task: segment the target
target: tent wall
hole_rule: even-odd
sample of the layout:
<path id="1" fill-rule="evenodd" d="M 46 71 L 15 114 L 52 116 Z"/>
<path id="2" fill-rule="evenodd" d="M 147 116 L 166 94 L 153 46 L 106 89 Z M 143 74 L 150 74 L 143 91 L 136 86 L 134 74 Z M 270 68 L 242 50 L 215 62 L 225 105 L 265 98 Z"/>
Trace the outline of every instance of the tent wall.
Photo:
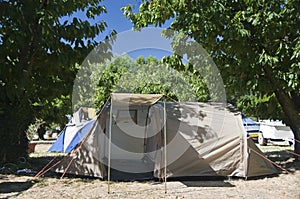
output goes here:
<path id="1" fill-rule="evenodd" d="M 86 123 L 81 124 L 78 126 L 74 125 L 70 125 L 66 126 L 60 134 L 58 138 L 54 144 L 49 148 L 48 152 L 54 152 L 67 153 L 73 150 L 76 146 L 89 131 L 95 121 L 96 120 L 93 120 L 89 121 L 84 122 Z"/>
<path id="2" fill-rule="evenodd" d="M 63 143 L 62 142 L 63 146 L 63 151 L 60 152 L 66 152 L 67 147 L 70 145 L 73 139 L 76 135 L 76 134 L 78 131 L 79 130 L 80 130 L 82 126 L 80 127 L 78 127 L 74 125 L 72 126 L 67 126 L 66 129 L 64 136 Z"/>
<path id="3" fill-rule="evenodd" d="M 96 116 L 96 110 L 93 108 L 84 107 L 80 107 L 73 115 L 73 119 L 75 124 L 77 125 L 81 123 L 84 123 L 86 121 L 93 120 Z"/>
<path id="4" fill-rule="evenodd" d="M 246 159 L 243 145 L 243 141 L 245 137 L 244 129 L 239 116 L 237 112 L 230 112 L 227 107 L 216 104 L 212 105 L 201 103 L 183 103 L 179 104 L 173 103 L 167 103 L 167 143 L 168 177 L 191 176 L 246 176 L 246 171 L 243 164 Z M 155 173 L 156 177 L 161 176 L 160 172 L 163 164 L 162 151 L 160 151 L 161 154 L 157 155 Z"/>
<path id="5" fill-rule="evenodd" d="M 139 106 L 132 106 L 125 108 L 121 106 L 114 106 L 112 110 L 113 110 L 112 135 L 111 159 L 142 159 L 144 151 L 145 131 L 146 125 L 146 121 L 148 113 L 149 106 L 145 105 Z M 109 125 L 109 121 L 107 121 L 106 125 Z M 108 157 L 108 155 L 106 152 L 105 156 Z"/>
<path id="6" fill-rule="evenodd" d="M 77 154 L 72 154 L 69 158 L 65 159 L 56 169 L 57 172 L 64 172 L 67 167 L 70 161 L 73 161 L 70 167 L 67 171 L 67 173 L 82 176 L 86 176 L 97 177 L 102 178 L 106 176 L 106 172 L 105 167 L 103 164 L 103 160 L 101 160 L 101 156 L 103 148 L 101 146 L 101 140 L 105 140 L 104 130 L 105 126 L 103 122 L 105 122 L 105 117 L 101 120 L 97 120 L 93 122 L 90 134 L 82 141 L 84 142 L 79 143 L 80 147 Z"/>
<path id="7" fill-rule="evenodd" d="M 53 144 L 48 150 L 47 152 L 64 152 L 64 144 L 63 146 L 66 129 L 66 126 L 61 132 L 58 137 L 56 141 Z"/>
<path id="8" fill-rule="evenodd" d="M 249 148 L 248 149 L 248 154 L 249 154 L 248 158 L 247 173 L 247 177 L 252 177 L 257 176 L 274 174 L 278 173 L 278 170 L 266 159 L 261 157 L 264 156 L 264 155 L 251 139 L 248 139 L 247 142 Z"/>
<path id="9" fill-rule="evenodd" d="M 223 106 L 223 104 L 195 103 L 171 103 L 166 103 L 166 119 L 167 171 L 168 177 L 194 176 L 237 176 L 241 177 L 265 175 L 277 172 L 272 165 L 256 154 L 250 152 L 249 147 L 253 148 L 259 152 L 259 148 L 255 148 L 255 144 L 247 139 L 247 135 L 243 125 L 240 113 L 236 111 L 230 106 Z M 116 96 L 112 109 L 112 122 L 109 122 L 109 109 L 99 116 L 91 132 L 87 138 L 81 142 L 82 147 L 79 149 L 79 153 L 75 159 L 69 173 L 92 176 L 101 178 L 107 175 L 104 165 L 108 163 L 108 146 L 109 134 L 111 134 L 111 152 L 110 159 L 112 168 L 120 171 L 132 173 L 152 171 L 155 177 L 162 177 L 164 173 L 164 138 L 163 129 L 164 125 L 163 118 L 163 106 L 160 102 L 156 103 L 159 98 L 156 96 L 150 96 L 148 101 L 147 96 L 141 95 L 129 95 L 121 94 Z M 60 169 L 60 171 L 66 168 L 67 163 L 66 161 Z M 131 103 L 123 103 L 123 98 Z M 108 132 L 112 123 L 111 133 Z"/>
<path id="10" fill-rule="evenodd" d="M 146 136 L 145 143 L 145 157 L 148 161 L 155 162 L 157 157 L 157 155 L 161 155 L 162 154 L 157 154 L 157 151 L 163 146 L 162 139 L 162 131 L 164 126 L 163 119 L 162 114 L 163 116 L 163 111 L 162 106 L 158 105 L 153 105 L 149 110 L 148 116 L 147 119 L 147 125 L 145 131 L 145 138 Z"/>
<path id="11" fill-rule="evenodd" d="M 92 121 L 88 121 L 85 123 L 80 127 L 76 129 L 75 134 L 72 138 L 71 141 L 72 142 L 66 143 L 66 139 L 64 140 L 64 144 L 65 150 L 63 151 L 67 153 L 74 149 L 77 145 L 82 139 L 90 130 L 95 121 L 96 120 L 90 120 Z M 67 135 L 67 131 L 66 133 L 65 137 Z"/>

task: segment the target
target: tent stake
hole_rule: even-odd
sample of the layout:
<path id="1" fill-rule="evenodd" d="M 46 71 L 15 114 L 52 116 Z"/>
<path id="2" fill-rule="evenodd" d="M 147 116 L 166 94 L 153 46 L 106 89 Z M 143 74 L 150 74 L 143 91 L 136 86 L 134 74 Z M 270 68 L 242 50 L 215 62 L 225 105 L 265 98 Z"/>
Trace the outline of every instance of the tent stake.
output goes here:
<path id="1" fill-rule="evenodd" d="M 166 129 L 166 105 L 164 100 L 164 180 L 165 193 L 167 193 L 167 173 L 166 175 L 167 171 L 167 145 L 166 147 L 167 143 L 167 139 L 166 141 L 167 136 Z"/>
<path id="2" fill-rule="evenodd" d="M 112 99 L 111 102 L 110 108 L 110 112 L 109 116 L 110 114 L 109 130 L 109 136 L 108 151 L 108 195 L 110 192 L 110 183 L 111 167 L 110 169 L 111 165 L 111 139 L 112 131 L 111 133 L 112 129 Z"/>

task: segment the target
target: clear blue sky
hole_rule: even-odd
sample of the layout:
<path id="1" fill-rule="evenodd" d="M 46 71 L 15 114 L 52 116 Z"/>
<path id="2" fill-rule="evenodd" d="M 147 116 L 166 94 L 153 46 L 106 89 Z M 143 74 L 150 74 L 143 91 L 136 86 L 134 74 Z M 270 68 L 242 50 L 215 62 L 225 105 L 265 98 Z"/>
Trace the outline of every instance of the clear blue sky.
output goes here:
<path id="1" fill-rule="evenodd" d="M 71 18 L 76 17 L 81 19 L 83 20 L 87 20 L 92 23 L 98 23 L 102 21 L 102 20 L 106 22 L 108 27 L 106 29 L 104 33 L 100 35 L 97 39 L 103 40 L 107 34 L 113 30 L 116 30 L 118 33 L 121 32 L 132 29 L 132 25 L 130 21 L 123 16 L 123 11 L 122 13 L 121 8 L 126 6 L 128 4 L 134 4 L 137 9 L 140 5 L 140 1 L 134 0 L 105 0 L 100 3 L 100 4 L 105 6 L 107 11 L 107 13 L 103 13 L 98 17 L 97 17 L 93 20 L 87 18 L 84 12 L 80 11 L 77 12 L 72 15 Z M 63 20 L 68 19 L 66 20 L 71 19 L 68 17 L 62 17 Z"/>
<path id="2" fill-rule="evenodd" d="M 108 26 L 106 31 L 109 32 L 113 30 L 115 30 L 119 33 L 124 31 L 131 30 L 133 25 L 130 21 L 123 16 L 123 11 L 122 13 L 121 8 L 126 6 L 127 4 L 131 4 L 135 5 L 136 8 L 138 8 L 141 2 L 138 0 L 104 0 L 103 2 L 108 12 L 100 16 L 106 22 Z"/>
<path id="3" fill-rule="evenodd" d="M 121 8 L 126 6 L 127 4 L 131 4 L 135 5 L 135 10 L 138 11 L 138 9 L 141 3 L 141 0 L 105 0 L 101 3 L 106 6 L 107 11 L 108 12 L 100 16 L 100 18 L 107 22 L 108 28 L 107 26 L 107 31 L 115 30 L 119 33 L 124 31 L 131 30 L 133 25 L 132 24 L 128 19 L 123 16 L 123 11 L 122 13 Z M 167 21 L 164 27 L 169 27 L 171 21 Z"/>
<path id="4" fill-rule="evenodd" d="M 100 4 L 105 6 L 107 10 L 107 13 L 102 14 L 94 20 L 88 20 L 93 23 L 98 23 L 103 20 L 107 23 L 107 26 L 105 31 L 98 36 L 96 38 L 97 41 L 103 41 L 106 36 L 113 30 L 117 31 L 118 34 L 121 34 L 127 31 L 132 30 L 132 24 L 128 19 L 123 16 L 123 11 L 122 13 L 121 8 L 126 6 L 127 4 L 131 4 L 135 5 L 135 10 L 137 10 L 141 3 L 141 0 L 105 0 Z M 149 57 L 147 56 L 152 55 L 159 59 L 163 57 L 163 56 L 170 55 L 170 52 L 165 51 L 160 49 L 143 49 L 139 50 L 131 51 L 131 52 L 127 54 L 133 58 L 135 58 L 141 55 L 145 57 Z M 83 19 L 87 19 L 87 18 L 83 12 L 79 12 L 75 14 L 72 16 L 77 17 Z M 169 27 L 170 23 L 170 21 L 166 21 L 168 22 L 162 27 Z"/>

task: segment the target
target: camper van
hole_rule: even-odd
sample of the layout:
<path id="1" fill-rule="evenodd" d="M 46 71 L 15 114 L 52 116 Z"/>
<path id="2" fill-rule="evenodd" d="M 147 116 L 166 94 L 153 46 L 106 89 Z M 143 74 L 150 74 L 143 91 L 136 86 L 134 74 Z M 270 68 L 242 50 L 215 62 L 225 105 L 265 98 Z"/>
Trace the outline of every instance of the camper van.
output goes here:
<path id="1" fill-rule="evenodd" d="M 263 120 L 261 121 L 260 122 L 260 135 L 259 133 L 258 140 L 259 144 L 263 146 L 268 144 L 269 143 L 281 145 L 293 145 L 294 143 L 294 136 L 292 131 L 289 126 L 287 126 L 280 121 L 276 120 L 277 121 L 269 120 Z"/>

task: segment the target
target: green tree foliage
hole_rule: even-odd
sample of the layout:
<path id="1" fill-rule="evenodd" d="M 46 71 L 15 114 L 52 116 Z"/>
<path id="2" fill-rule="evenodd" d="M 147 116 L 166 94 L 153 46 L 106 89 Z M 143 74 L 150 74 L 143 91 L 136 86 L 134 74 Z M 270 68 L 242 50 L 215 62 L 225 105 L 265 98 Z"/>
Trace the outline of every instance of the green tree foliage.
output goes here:
<path id="1" fill-rule="evenodd" d="M 110 93 L 115 92 L 114 86 L 115 87 L 119 82 L 120 78 L 128 72 L 129 68 L 133 66 L 134 62 L 131 58 L 126 55 L 119 57 L 113 57 L 111 61 L 108 61 L 99 65 L 96 65 L 92 68 L 94 68 L 92 76 L 92 81 L 97 83 L 96 87 L 96 91 L 93 97 L 94 101 L 95 104 L 98 109 L 101 108 L 110 95 Z"/>
<path id="2" fill-rule="evenodd" d="M 106 28 L 105 22 L 100 22 L 92 25 L 88 20 L 82 20 L 75 17 L 69 20 L 63 16 L 70 16 L 77 11 L 85 12 L 88 19 L 93 19 L 97 16 L 106 11 L 105 7 L 99 6 L 100 0 L 84 0 L 76 1 L 66 0 L 62 1 L 36 0 L 8 0 L 0 2 L 0 58 L 0 114 L 0 164 L 5 162 L 14 161 L 21 156 L 26 156 L 27 142 L 25 131 L 29 124 L 36 118 L 42 118 L 46 120 L 57 120 L 58 114 L 65 112 L 70 106 L 70 95 L 74 78 L 76 73 L 75 63 L 81 63 L 84 58 L 93 48 L 97 43 L 92 39 Z"/>
<path id="3" fill-rule="evenodd" d="M 97 109 L 101 107 L 109 96 L 111 92 L 138 93 L 142 93 L 146 94 L 153 93 L 163 93 L 175 100 L 182 101 L 207 101 L 209 93 L 208 92 L 203 79 L 187 70 L 183 70 L 179 72 L 173 69 L 170 64 L 166 64 L 152 56 L 145 58 L 141 56 L 134 61 L 129 56 L 125 55 L 119 57 L 115 57 L 110 61 L 100 64 L 96 64 L 92 66 L 93 70 L 91 77 L 92 82 L 97 82 L 96 91 L 93 97 L 93 101 L 96 105 Z"/>
<path id="4" fill-rule="evenodd" d="M 224 1 L 218 0 L 214 1 L 180 0 L 161 1 L 155 0 L 148 1 L 144 0 L 135 14 L 133 6 L 129 5 L 124 8 L 124 15 L 131 20 L 135 28 L 139 29 L 151 25 L 160 26 L 167 20 L 172 19 L 171 29 L 184 33 L 198 42 L 207 50 L 219 68 L 226 85 L 226 90 L 230 100 L 235 102 L 246 111 L 259 115 L 282 119 L 292 128 L 296 139 L 300 138 L 300 33 L 300 5 L 298 0 L 290 0 L 268 1 L 263 0 L 231 1 Z M 300 144 L 296 141 L 295 151 L 300 155 Z M 269 113 L 265 114 L 266 108 Z"/>

